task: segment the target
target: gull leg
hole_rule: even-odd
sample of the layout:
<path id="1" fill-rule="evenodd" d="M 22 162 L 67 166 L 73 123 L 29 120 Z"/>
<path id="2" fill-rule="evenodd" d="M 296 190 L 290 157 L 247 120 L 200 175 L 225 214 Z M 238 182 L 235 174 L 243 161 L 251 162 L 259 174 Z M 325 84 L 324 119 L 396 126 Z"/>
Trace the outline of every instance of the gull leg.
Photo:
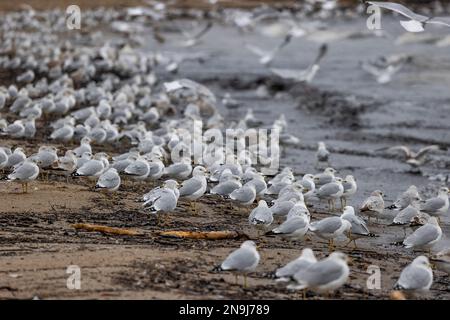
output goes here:
<path id="1" fill-rule="evenodd" d="M 25 190 L 24 183 L 21 183 L 22 191 L 22 193 L 25 193 Z"/>
<path id="2" fill-rule="evenodd" d="M 357 249 L 358 248 L 356 243 L 356 239 L 353 239 L 354 249 Z"/>
<path id="3" fill-rule="evenodd" d="M 238 283 L 238 276 L 239 275 L 235 274 L 235 285 L 239 284 Z"/>
<path id="4" fill-rule="evenodd" d="M 342 197 L 341 196 L 340 201 L 341 208 L 343 211 L 344 205 L 344 198 Z"/>
<path id="5" fill-rule="evenodd" d="M 244 288 L 247 288 L 247 276 L 245 273 L 244 278 Z"/>
<path id="6" fill-rule="evenodd" d="M 306 289 L 304 289 L 303 288 L 302 293 L 303 300 L 306 300 L 307 299 L 306 294 Z"/>
<path id="7" fill-rule="evenodd" d="M 25 186 L 25 193 L 28 193 L 28 184 L 26 181 Z"/>

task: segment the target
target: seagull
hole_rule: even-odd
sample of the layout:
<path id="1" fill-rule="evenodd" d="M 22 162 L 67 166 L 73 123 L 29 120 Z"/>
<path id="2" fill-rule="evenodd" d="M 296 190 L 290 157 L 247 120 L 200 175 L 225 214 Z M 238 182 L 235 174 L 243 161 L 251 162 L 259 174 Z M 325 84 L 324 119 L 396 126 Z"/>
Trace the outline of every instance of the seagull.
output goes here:
<path id="1" fill-rule="evenodd" d="M 356 239 L 363 237 L 371 236 L 372 235 L 363 219 L 356 215 L 353 206 L 346 206 L 343 213 L 341 217 L 351 223 L 351 227 L 349 235 L 350 240 L 347 245 L 353 242 L 355 248 L 357 248 Z"/>
<path id="2" fill-rule="evenodd" d="M 32 158 L 27 158 L 23 162 L 19 164 L 14 167 L 14 171 L 8 175 L 8 180 L 11 181 L 18 180 L 22 185 L 22 192 L 27 194 L 28 190 L 28 183 L 36 179 L 39 174 L 39 166 L 35 163 L 39 163 L 39 160 L 35 158 L 31 159 Z"/>
<path id="3" fill-rule="evenodd" d="M 86 152 L 92 153 L 92 149 L 90 143 L 91 143 L 91 139 L 88 137 L 83 137 L 80 142 L 80 146 L 76 148 L 73 150 L 76 156 L 79 157 L 80 157 Z"/>
<path id="4" fill-rule="evenodd" d="M 7 135 L 14 138 L 19 138 L 24 136 L 25 129 L 24 125 L 23 120 L 19 119 L 20 120 L 16 120 L 11 124 L 10 124 L 4 129 L 2 134 L 5 135 Z"/>
<path id="5" fill-rule="evenodd" d="M 291 200 L 296 201 L 300 201 L 304 202 L 303 189 L 300 182 L 299 181 L 291 184 L 289 184 L 285 186 L 279 191 L 277 199 L 272 200 L 272 203 L 275 204 L 278 202 L 281 202 Z"/>
<path id="6" fill-rule="evenodd" d="M 105 168 L 105 160 L 107 161 L 106 156 L 107 158 L 106 154 L 102 153 L 98 153 L 94 155 L 93 159 L 89 160 L 83 164 L 80 168 L 78 168 L 76 172 L 72 174 L 73 176 L 80 177 L 87 177 L 90 179 L 95 179 L 99 177 L 103 172 Z"/>
<path id="7" fill-rule="evenodd" d="M 8 157 L 8 161 L 4 168 L 8 169 L 14 167 L 25 160 L 27 158 L 22 147 L 17 147 Z"/>
<path id="8" fill-rule="evenodd" d="M 425 292 L 429 290 L 433 282 L 433 273 L 428 258 L 424 256 L 419 256 L 414 259 L 412 263 L 405 267 L 402 271 L 399 278 L 394 287 L 395 289 L 409 292 L 413 294 L 418 293 Z"/>
<path id="9" fill-rule="evenodd" d="M 263 124 L 263 122 L 255 117 L 252 108 L 248 108 L 250 109 L 247 109 L 247 112 L 244 118 L 244 120 L 248 127 L 252 128 L 257 127 Z"/>
<path id="10" fill-rule="evenodd" d="M 438 196 L 424 201 L 420 206 L 420 210 L 432 216 L 440 217 L 448 212 L 449 206 L 449 196 L 450 192 L 448 188 L 442 186 L 439 190 Z"/>
<path id="11" fill-rule="evenodd" d="M 57 152 L 57 148 L 53 146 L 43 146 L 39 147 L 38 153 L 30 156 L 30 158 L 34 158 L 38 159 L 39 167 L 42 169 L 47 169 L 52 167 L 54 163 L 58 160 Z"/>
<path id="12" fill-rule="evenodd" d="M 360 211 L 361 213 L 365 213 L 369 217 L 369 221 L 372 216 L 375 216 L 378 222 L 379 215 L 380 216 L 384 213 L 384 209 L 385 205 L 384 206 L 383 192 L 379 190 L 374 190 L 371 194 L 362 204 L 360 207 Z"/>
<path id="13" fill-rule="evenodd" d="M 182 182 L 179 190 L 180 192 L 180 197 L 183 197 L 191 201 L 194 206 L 194 212 L 195 210 L 195 200 L 199 199 L 206 191 L 207 186 L 206 175 L 206 170 L 203 166 L 198 166 L 194 168 L 192 173 L 193 177 L 189 179 Z"/>
<path id="14" fill-rule="evenodd" d="M 169 212 L 173 211 L 176 207 L 179 196 L 179 191 L 177 187 L 179 186 L 178 182 L 174 180 L 166 180 L 164 183 L 162 188 L 158 187 L 152 190 L 143 196 L 144 202 L 143 206 L 146 208 L 149 208 L 152 213 L 165 212 Z"/>
<path id="15" fill-rule="evenodd" d="M 290 180 L 294 180 L 295 178 L 291 167 L 286 167 L 272 179 L 267 183 L 270 185 L 275 184 L 281 182 L 285 177 L 289 178 Z"/>
<path id="16" fill-rule="evenodd" d="M 267 189 L 267 185 L 266 183 L 263 175 L 255 171 L 255 172 L 246 174 L 248 178 L 246 182 L 253 184 L 255 187 L 256 195 L 258 196 L 262 196 L 266 193 Z"/>
<path id="17" fill-rule="evenodd" d="M 50 139 L 54 140 L 58 140 L 63 142 L 67 142 L 71 140 L 74 134 L 74 128 L 71 124 L 67 124 L 53 131 L 51 135 L 50 134 Z"/>
<path id="18" fill-rule="evenodd" d="M 417 225 L 418 223 L 423 224 L 423 221 L 428 221 L 430 216 L 428 214 L 424 213 L 419 210 L 419 204 L 417 200 L 400 211 L 398 213 L 393 220 L 393 225 L 399 225 L 407 227 L 410 226 Z M 404 228 L 405 236 L 406 238 L 406 228 Z"/>
<path id="19" fill-rule="evenodd" d="M 407 248 L 420 248 L 431 249 L 431 247 L 441 239 L 442 235 L 442 231 L 439 225 L 436 217 L 430 217 L 427 223 L 419 228 L 415 231 L 403 241 L 403 245 Z"/>
<path id="20" fill-rule="evenodd" d="M 243 205 L 249 205 L 253 203 L 256 197 L 256 191 L 255 186 L 252 182 L 248 182 L 241 187 L 242 188 L 237 189 L 230 194 L 230 198 L 235 201 Z"/>
<path id="21" fill-rule="evenodd" d="M 293 198 L 292 199 L 286 200 L 277 200 L 270 209 L 273 215 L 280 216 L 286 216 L 289 212 L 294 206 L 297 200 L 298 199 Z"/>
<path id="22" fill-rule="evenodd" d="M 59 157 L 57 161 L 56 162 L 58 168 L 64 170 L 66 178 L 66 182 L 68 182 L 69 177 L 77 168 L 77 158 L 73 150 L 67 150 L 64 156 L 63 157 Z"/>
<path id="23" fill-rule="evenodd" d="M 128 176 L 135 180 L 140 181 L 146 180 L 150 172 L 150 165 L 148 161 L 143 157 L 138 157 L 135 161 L 131 162 L 125 169 L 123 173 L 127 176 Z"/>
<path id="24" fill-rule="evenodd" d="M 318 189 L 314 190 L 313 196 L 314 198 L 314 196 L 320 199 L 324 199 L 328 201 L 329 209 L 332 211 L 336 210 L 335 209 L 335 200 L 341 198 L 343 194 L 344 190 L 342 183 L 342 179 L 338 177 L 337 177 L 331 182 L 323 185 Z"/>
<path id="25" fill-rule="evenodd" d="M 399 13 L 404 16 L 411 20 L 405 21 L 400 21 L 400 23 L 405 30 L 409 32 L 424 32 L 426 24 L 436 24 L 445 26 L 450 27 L 450 22 L 443 18 L 435 17 L 429 17 L 415 13 L 406 7 L 400 4 L 388 2 L 381 2 L 367 1 L 367 3 L 386 9 Z"/>
<path id="26" fill-rule="evenodd" d="M 325 144 L 323 141 L 319 141 L 318 144 L 318 148 L 316 153 L 316 157 L 317 163 L 324 162 L 328 164 L 329 162 L 329 157 L 330 153 L 327 149 Z"/>
<path id="27" fill-rule="evenodd" d="M 421 199 L 420 195 L 419 195 L 417 187 L 415 185 L 411 185 L 406 191 L 401 194 L 393 204 L 387 207 L 386 208 L 386 209 L 397 210 L 401 210 L 405 208 L 411 204 L 415 201 L 420 201 Z"/>
<path id="28" fill-rule="evenodd" d="M 347 198 L 355 194 L 357 190 L 357 185 L 353 175 L 347 175 L 343 181 L 342 184 L 344 189 L 343 194 L 341 198 L 341 207 L 345 207 L 347 204 Z"/>
<path id="29" fill-rule="evenodd" d="M 174 163 L 170 165 L 164 169 L 164 175 L 166 175 L 170 177 L 178 180 L 185 179 L 192 173 L 192 170 L 191 159 L 187 158 L 183 158 L 178 162 Z"/>
<path id="30" fill-rule="evenodd" d="M 288 286 L 289 289 L 301 290 L 304 289 L 311 289 L 319 293 L 328 293 L 336 290 L 345 284 L 348 279 L 350 271 L 347 262 L 348 258 L 343 252 L 332 252 L 327 258 L 312 264 L 307 268 L 296 273 L 293 277 L 297 284 Z"/>
<path id="31" fill-rule="evenodd" d="M 230 176 L 225 179 L 227 180 L 222 181 L 211 189 L 210 193 L 213 194 L 217 194 L 223 196 L 228 196 L 235 190 L 243 186 L 240 180 L 240 177 L 232 174 L 230 170 L 227 171 L 229 171 L 231 175 Z"/>
<path id="32" fill-rule="evenodd" d="M 264 230 L 270 226 L 273 221 L 273 216 L 272 212 L 269 208 L 265 200 L 260 200 L 257 207 L 252 210 L 249 216 L 248 220 L 250 224 L 255 226 L 260 229 Z"/>
<path id="33" fill-rule="evenodd" d="M 273 49 L 269 51 L 268 50 L 264 50 L 254 45 L 248 44 L 246 44 L 246 48 L 259 57 L 259 63 L 265 66 L 268 66 L 273 60 L 278 52 L 283 48 L 289 44 L 292 38 L 292 35 L 288 34 L 284 37 L 284 38 L 282 42 L 279 44 Z"/>
<path id="34" fill-rule="evenodd" d="M 295 82 L 303 82 L 310 83 L 313 79 L 320 68 L 319 64 L 321 60 L 327 52 L 327 45 L 325 44 L 320 47 L 319 52 L 316 58 L 312 64 L 305 70 L 282 69 L 278 68 L 271 68 L 270 70 L 276 75 L 284 79 L 291 80 Z"/>
<path id="35" fill-rule="evenodd" d="M 121 182 L 121 179 L 116 169 L 114 168 L 110 168 L 100 175 L 100 176 L 95 187 L 95 189 L 104 190 L 109 192 L 113 192 L 118 190 L 120 186 Z"/>
<path id="36" fill-rule="evenodd" d="M 2 147 L 0 147 L 0 170 L 3 172 L 4 167 L 7 165 L 8 161 L 8 155 L 7 150 Z M 11 152 L 10 149 L 9 152 Z"/>
<path id="37" fill-rule="evenodd" d="M 220 271 L 236 271 L 244 274 L 244 287 L 247 287 L 247 274 L 255 270 L 258 265 L 260 260 L 260 256 L 257 250 L 256 245 L 253 241 L 248 240 L 243 243 L 240 248 L 232 252 L 216 269 Z M 237 280 L 237 274 L 236 276 L 236 282 Z"/>
<path id="38" fill-rule="evenodd" d="M 300 182 L 303 188 L 303 190 L 305 193 L 314 192 L 315 188 L 314 175 L 310 174 L 305 174 Z"/>
<path id="39" fill-rule="evenodd" d="M 334 239 L 346 233 L 350 232 L 352 225 L 348 220 L 342 218 L 342 216 L 338 217 L 328 217 L 316 222 L 311 223 L 309 229 L 315 234 L 321 238 L 329 240 L 329 251 L 332 251 L 334 244 Z"/>
<path id="40" fill-rule="evenodd" d="M 276 228 L 266 233 L 266 235 L 278 235 L 284 238 L 292 240 L 302 240 L 305 236 L 309 228 L 309 217 L 305 214 L 293 216 L 289 218 Z"/>
<path id="41" fill-rule="evenodd" d="M 400 61 L 396 63 L 387 64 L 382 66 L 377 65 L 377 64 L 370 61 L 365 61 L 360 64 L 363 70 L 367 72 L 373 76 L 379 84 L 385 84 L 391 82 L 393 75 L 400 71 L 403 67 L 407 61 Z"/>
<path id="42" fill-rule="evenodd" d="M 318 174 L 313 177 L 313 179 L 316 188 L 331 182 L 333 181 L 335 177 L 335 173 L 338 172 L 333 168 L 329 167 L 324 170 L 323 173 Z"/>
<path id="43" fill-rule="evenodd" d="M 298 216 L 302 216 L 300 217 L 306 216 L 310 221 L 310 217 L 311 215 L 305 203 L 301 200 L 297 200 L 297 201 L 295 204 L 288 213 L 286 217 L 286 220 L 290 219 L 291 217 Z"/>
<path id="44" fill-rule="evenodd" d="M 212 21 L 208 21 L 208 22 L 203 29 L 194 34 L 188 33 L 183 30 L 181 31 L 184 36 L 187 39 L 180 44 L 183 47 L 192 47 L 197 45 L 200 43 L 201 39 L 213 26 L 213 25 Z"/>
<path id="45" fill-rule="evenodd" d="M 308 248 L 304 248 L 300 256 L 294 260 L 291 261 L 284 266 L 279 268 L 275 271 L 275 276 L 277 277 L 277 281 L 281 281 L 283 282 L 287 281 L 297 273 L 304 270 L 313 264 L 317 262 L 317 260 L 312 249 Z"/>
<path id="46" fill-rule="evenodd" d="M 413 169 L 417 170 L 421 166 L 426 163 L 428 154 L 434 152 L 441 150 L 444 150 L 444 148 L 440 146 L 436 145 L 431 145 L 420 149 L 417 153 L 411 150 L 406 146 L 401 145 L 397 146 L 379 149 L 375 151 L 399 152 L 403 155 L 406 163 L 410 165 Z"/>

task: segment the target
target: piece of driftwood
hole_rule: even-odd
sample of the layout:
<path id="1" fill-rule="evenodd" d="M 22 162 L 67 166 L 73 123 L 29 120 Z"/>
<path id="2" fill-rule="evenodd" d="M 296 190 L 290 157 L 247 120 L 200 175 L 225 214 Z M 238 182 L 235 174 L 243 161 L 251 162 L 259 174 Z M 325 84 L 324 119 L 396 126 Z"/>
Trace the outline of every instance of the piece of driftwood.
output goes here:
<path id="1" fill-rule="evenodd" d="M 120 228 L 116 228 L 107 226 L 90 224 L 86 223 L 76 223 L 78 224 L 73 224 L 72 227 L 79 230 L 84 230 L 94 232 L 98 232 L 110 234 L 136 236 L 140 235 L 142 234 L 134 230 Z"/>
<path id="2" fill-rule="evenodd" d="M 236 231 L 164 231 L 159 233 L 159 236 L 164 237 L 169 237 L 189 239 L 210 240 L 236 239 L 249 238 L 247 235 Z"/>
<path id="3" fill-rule="evenodd" d="M 403 292 L 395 290 L 390 293 L 390 299 L 393 300 L 406 300 L 406 298 L 404 294 L 403 293 Z"/>

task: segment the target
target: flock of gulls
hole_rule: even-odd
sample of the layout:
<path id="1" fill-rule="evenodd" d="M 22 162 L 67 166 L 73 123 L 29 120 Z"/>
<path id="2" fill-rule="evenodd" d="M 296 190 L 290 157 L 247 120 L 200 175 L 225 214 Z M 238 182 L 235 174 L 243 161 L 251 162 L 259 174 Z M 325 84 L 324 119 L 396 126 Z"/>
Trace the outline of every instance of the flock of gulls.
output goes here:
<path id="1" fill-rule="evenodd" d="M 348 255 L 336 250 L 336 240 L 345 238 L 357 248 L 357 239 L 374 237 L 370 230 L 372 224 L 387 218 L 386 211 L 397 211 L 392 223 L 405 235 L 402 245 L 407 249 L 423 251 L 400 274 L 395 288 L 406 292 L 417 293 L 429 290 L 433 283 L 432 265 L 450 274 L 450 250 L 432 254 L 431 248 L 443 237 L 441 217 L 449 213 L 449 189 L 443 186 L 433 198 L 423 199 L 415 186 L 409 186 L 393 204 L 385 204 L 382 190 L 374 190 L 366 200 L 356 206 L 346 204 L 358 190 L 356 179 L 351 174 L 341 178 L 329 162 L 330 153 L 324 141 L 318 142 L 316 162 L 325 166 L 324 171 L 308 173 L 299 178 L 289 166 L 271 177 L 264 175 L 253 159 L 267 160 L 280 154 L 268 154 L 268 159 L 263 159 L 256 145 L 248 145 L 244 152 L 236 154 L 236 150 L 206 141 L 204 137 L 218 130 L 232 129 L 237 144 L 246 145 L 245 130 L 260 127 L 261 123 L 250 109 L 245 117 L 237 122 L 226 121 L 219 111 L 220 103 L 229 109 L 237 106 L 229 95 L 219 100 L 210 88 L 189 79 L 174 79 L 180 64 L 187 60 L 201 61 L 212 57 L 196 53 L 191 55 L 151 53 L 134 48 L 130 43 L 141 43 L 142 22 L 152 25 L 155 39 L 161 42 L 168 41 L 160 24 L 173 12 L 162 2 L 148 1 L 148 7 L 129 8 L 124 12 L 111 9 L 83 11 L 83 27 L 96 29 L 87 40 L 76 35 L 75 41 L 60 41 L 53 31 L 64 28 L 65 21 L 57 11 L 38 12 L 30 8 L 4 15 L 1 20 L 0 68 L 13 75 L 12 85 L 0 87 L 0 135 L 17 147 L 0 146 L 0 168 L 6 180 L 21 183 L 23 193 L 28 192 L 28 184 L 41 177 L 48 180 L 49 174 L 59 170 L 69 184 L 71 179 L 84 179 L 96 190 L 115 194 L 125 180 L 143 184 L 151 182 L 158 185 L 141 197 L 144 209 L 162 219 L 176 208 L 180 197 L 190 201 L 193 215 L 199 212 L 195 203 L 206 194 L 217 195 L 249 212 L 248 224 L 256 229 L 260 240 L 281 237 L 295 243 L 311 241 L 311 235 L 328 241 L 329 256 L 318 261 L 313 250 L 305 247 L 299 257 L 274 271 L 276 281 L 285 283 L 289 290 L 311 290 L 321 293 L 330 293 L 342 287 L 348 280 L 351 272 Z M 316 59 L 304 70 L 271 68 L 271 64 L 278 53 L 294 39 L 311 33 L 319 26 L 299 24 L 291 11 L 281 12 L 265 7 L 249 11 L 219 9 L 217 1 L 210 1 L 212 16 L 244 32 L 254 29 L 263 19 L 278 19 L 279 25 L 265 32 L 283 33 L 281 42 L 273 49 L 267 51 L 247 42 L 246 47 L 275 75 L 294 82 L 312 82 L 321 62 L 327 51 L 327 45 L 320 46 Z M 216 268 L 244 275 L 245 286 L 247 274 L 256 270 L 261 260 L 255 241 L 248 240 L 234 251 Z M 368 2 L 398 13 L 411 19 L 401 24 L 408 32 L 420 32 L 428 24 L 447 24 L 444 19 L 417 15 L 402 5 L 383 2 Z M 363 68 L 374 75 L 379 83 L 386 83 L 407 59 L 400 58 L 363 64 Z M 402 146 L 381 150 L 404 152 L 407 164 L 418 168 L 425 162 L 427 153 L 438 150 L 440 146 L 430 146 L 415 153 Z M 336 10 L 336 2 L 330 0 L 316 1 L 308 0 L 303 5 L 315 16 L 326 17 Z M 214 25 L 209 22 L 188 33 L 183 33 L 180 46 L 193 48 Z M 269 128 L 280 132 L 280 143 L 288 145 L 298 143 L 298 138 L 289 134 L 287 122 L 283 113 Z M 106 32 L 96 27 L 111 22 L 112 31 L 125 35 L 125 40 L 106 41 Z M 20 146 L 20 140 L 46 142 L 31 154 Z M 310 207 L 326 202 L 328 217 L 316 219 Z M 103 147 L 124 152 L 104 152 Z M 209 157 L 214 148 L 220 157 Z M 198 151 L 202 156 L 199 160 L 192 157 Z M 30 34 L 23 31 L 30 30 L 40 30 Z"/>

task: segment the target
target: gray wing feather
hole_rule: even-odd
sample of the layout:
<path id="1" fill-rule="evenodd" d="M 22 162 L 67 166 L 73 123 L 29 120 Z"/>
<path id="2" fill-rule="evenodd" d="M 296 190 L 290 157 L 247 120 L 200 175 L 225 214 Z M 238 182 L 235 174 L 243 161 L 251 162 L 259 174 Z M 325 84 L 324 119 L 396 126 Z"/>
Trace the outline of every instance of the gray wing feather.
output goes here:
<path id="1" fill-rule="evenodd" d="M 428 17 L 421 15 L 415 13 L 406 7 L 400 4 L 387 2 L 378 2 L 368 1 L 368 3 L 390 10 L 397 12 L 411 19 L 416 20 L 420 22 L 424 22 L 429 19 L 428 18 Z"/>
<path id="2" fill-rule="evenodd" d="M 438 229 L 434 226 L 432 225 L 424 225 L 416 230 L 416 231 L 405 239 L 404 242 L 405 245 L 409 245 L 418 246 L 426 244 L 432 241 L 437 239 L 439 235 Z"/>
<path id="3" fill-rule="evenodd" d="M 332 195 L 338 193 L 340 189 L 338 185 L 334 183 L 330 183 L 332 184 L 327 184 L 321 187 L 318 191 L 318 195 L 321 196 L 325 196 Z"/>
<path id="4" fill-rule="evenodd" d="M 255 258 L 253 254 L 249 250 L 242 248 L 240 248 L 233 252 L 222 262 L 221 267 L 224 270 L 240 270 L 248 268 L 255 264 Z"/>
<path id="5" fill-rule="evenodd" d="M 324 260 L 316 263 L 312 265 L 305 270 L 298 273 L 294 277 L 299 283 L 303 283 L 316 286 L 326 284 L 338 279 L 342 276 L 344 270 L 343 270 L 341 266 L 333 261 L 328 260 Z"/>
<path id="6" fill-rule="evenodd" d="M 340 218 L 338 217 L 329 217 L 317 222 L 312 224 L 313 228 L 314 227 L 313 231 L 317 231 L 321 233 L 333 233 L 341 227 L 342 222 Z"/>
<path id="7" fill-rule="evenodd" d="M 299 217 L 292 217 L 292 218 L 282 223 L 280 226 L 273 230 L 273 232 L 281 234 L 287 234 L 292 233 L 299 229 L 306 227 L 306 222 L 303 218 Z"/>
<path id="8" fill-rule="evenodd" d="M 439 209 L 445 206 L 445 202 L 443 199 L 439 198 L 432 198 L 432 199 L 425 200 L 427 201 L 421 206 L 421 210 L 426 212 L 427 211 L 434 211 Z"/>
<path id="9" fill-rule="evenodd" d="M 192 178 L 183 182 L 181 188 L 179 189 L 180 193 L 180 196 L 188 195 L 192 194 L 198 190 L 201 189 L 202 185 L 201 181 L 197 180 L 199 179 Z"/>
<path id="10" fill-rule="evenodd" d="M 432 275 L 424 269 L 409 265 L 402 272 L 398 281 L 398 283 L 402 288 L 407 289 L 420 289 L 426 287 L 432 280 Z"/>

